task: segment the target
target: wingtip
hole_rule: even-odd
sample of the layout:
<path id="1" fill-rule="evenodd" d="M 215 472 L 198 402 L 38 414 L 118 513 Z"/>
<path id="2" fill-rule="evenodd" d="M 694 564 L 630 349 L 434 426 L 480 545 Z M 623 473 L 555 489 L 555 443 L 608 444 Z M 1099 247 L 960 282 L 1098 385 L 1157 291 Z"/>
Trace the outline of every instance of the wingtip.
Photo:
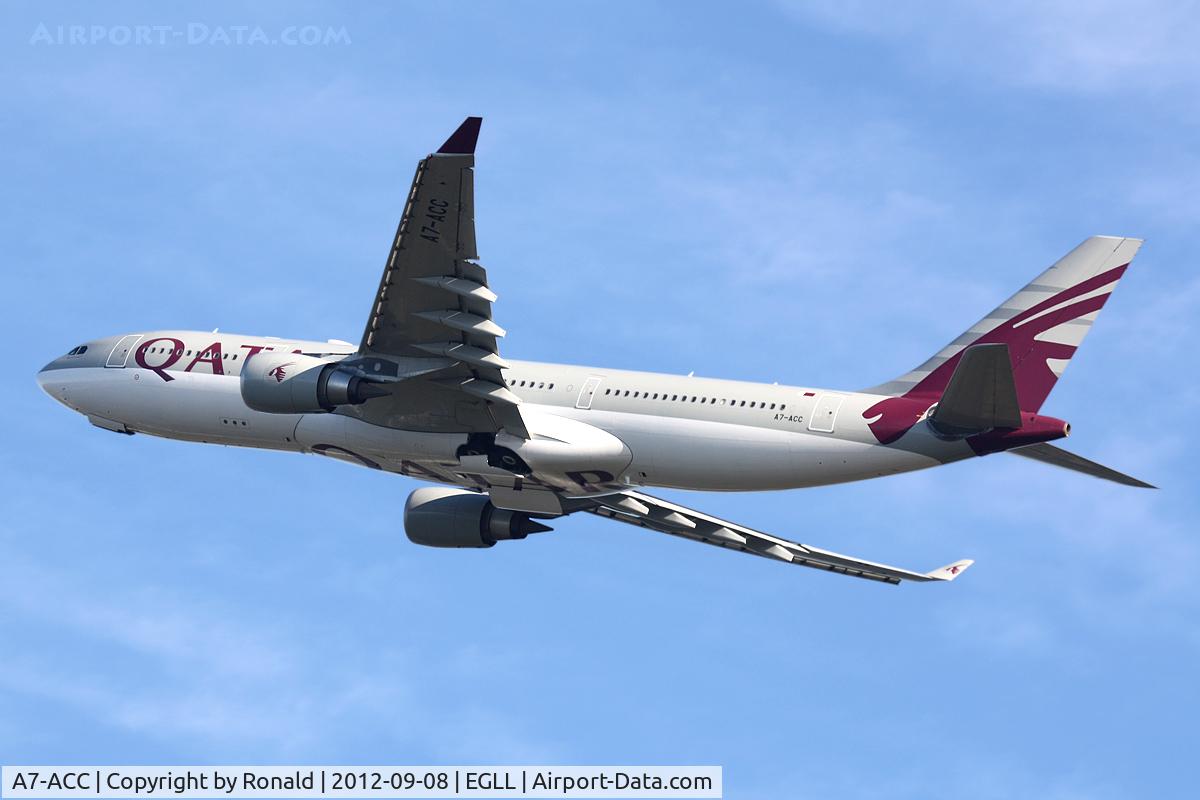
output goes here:
<path id="1" fill-rule="evenodd" d="M 926 577 L 933 580 L 951 581 L 959 576 L 975 563 L 973 559 L 962 559 L 926 573 Z"/>
<path id="2" fill-rule="evenodd" d="M 474 154 L 480 131 L 482 121 L 482 117 L 468 116 L 436 152 L 440 154 L 454 154 L 459 155 Z"/>

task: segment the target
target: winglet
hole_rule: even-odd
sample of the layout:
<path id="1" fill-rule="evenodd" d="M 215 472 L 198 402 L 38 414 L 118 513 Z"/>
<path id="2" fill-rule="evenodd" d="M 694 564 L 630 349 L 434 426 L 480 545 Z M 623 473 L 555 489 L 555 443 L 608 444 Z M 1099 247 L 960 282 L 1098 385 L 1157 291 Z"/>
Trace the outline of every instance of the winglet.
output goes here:
<path id="1" fill-rule="evenodd" d="M 970 559 L 963 559 L 931 571 L 926 573 L 926 577 L 932 580 L 952 581 L 968 569 L 975 562 Z"/>
<path id="2" fill-rule="evenodd" d="M 437 154 L 474 154 L 482 122 L 482 117 L 467 117 L 467 118 L 445 142 L 438 150 Z"/>

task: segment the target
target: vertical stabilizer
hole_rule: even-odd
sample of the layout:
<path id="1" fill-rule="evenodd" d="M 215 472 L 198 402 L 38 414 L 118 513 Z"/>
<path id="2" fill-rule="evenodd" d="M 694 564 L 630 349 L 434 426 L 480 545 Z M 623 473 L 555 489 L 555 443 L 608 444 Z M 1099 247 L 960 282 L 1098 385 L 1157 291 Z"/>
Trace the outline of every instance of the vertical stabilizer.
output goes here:
<path id="1" fill-rule="evenodd" d="M 1143 241 L 1138 239 L 1093 235 L 914 370 L 866 392 L 935 401 L 944 393 L 964 351 L 972 345 L 1003 344 L 1008 346 L 1020 410 L 1036 413 L 1065 369 Z"/>

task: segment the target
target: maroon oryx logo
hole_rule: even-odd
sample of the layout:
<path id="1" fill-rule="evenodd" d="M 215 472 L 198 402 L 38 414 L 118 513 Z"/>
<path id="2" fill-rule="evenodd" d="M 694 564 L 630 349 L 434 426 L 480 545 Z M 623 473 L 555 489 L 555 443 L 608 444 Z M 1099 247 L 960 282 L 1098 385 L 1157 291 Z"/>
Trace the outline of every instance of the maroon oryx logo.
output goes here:
<path id="1" fill-rule="evenodd" d="M 289 363 L 276 366 L 270 370 L 267 374 L 270 377 L 274 377 L 279 384 L 286 378 L 286 368 L 292 366 L 293 362 L 289 362 Z"/>

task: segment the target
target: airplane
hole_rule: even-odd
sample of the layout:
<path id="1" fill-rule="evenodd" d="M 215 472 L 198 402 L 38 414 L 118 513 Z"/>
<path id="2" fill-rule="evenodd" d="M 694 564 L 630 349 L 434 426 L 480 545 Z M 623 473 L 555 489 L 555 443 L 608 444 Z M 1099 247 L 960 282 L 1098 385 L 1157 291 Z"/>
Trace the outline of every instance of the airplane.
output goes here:
<path id="1" fill-rule="evenodd" d="M 953 581 L 974 562 L 966 558 L 923 573 L 847 556 L 779 537 L 648 494 L 646 486 L 706 491 L 781 490 L 871 479 L 1006 452 L 1131 486 L 1154 487 L 1049 444 L 1070 434 L 1070 425 L 1039 410 L 1143 242 L 1135 238 L 1091 236 L 911 372 L 866 390 L 846 391 L 512 360 L 498 354 L 505 332 L 493 318 L 494 294 L 476 249 L 473 171 L 481 117 L 468 117 L 436 152 L 419 161 L 360 342 L 313 341 L 178 330 L 143 331 L 90 340 L 49 363 L 36 375 L 42 390 L 101 429 L 199 442 L 316 454 L 440 484 L 413 490 L 404 507 L 407 538 L 425 546 L 484 548 L 551 529 L 547 522 L 581 512 L 773 560 L 891 584 Z"/>

